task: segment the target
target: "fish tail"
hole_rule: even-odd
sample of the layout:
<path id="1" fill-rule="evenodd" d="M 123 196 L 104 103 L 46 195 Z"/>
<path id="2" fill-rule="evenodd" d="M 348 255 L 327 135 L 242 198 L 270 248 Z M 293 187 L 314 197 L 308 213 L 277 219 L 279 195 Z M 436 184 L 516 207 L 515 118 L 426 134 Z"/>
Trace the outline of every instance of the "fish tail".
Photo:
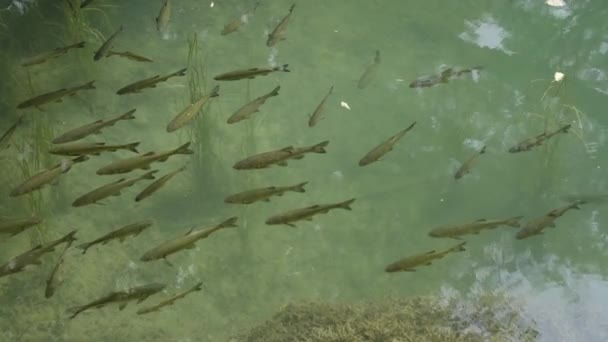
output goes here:
<path id="1" fill-rule="evenodd" d="M 201 282 L 197 283 L 193 288 L 193 291 L 201 291 L 202 289 L 203 282 Z"/>
<path id="2" fill-rule="evenodd" d="M 174 154 L 192 154 L 195 152 L 188 148 L 191 144 L 191 142 L 188 142 L 183 145 L 177 148 L 174 152 Z"/>
<path id="3" fill-rule="evenodd" d="M 295 3 L 293 4 L 292 5 L 289 10 L 289 13 L 292 13 L 294 9 L 296 4 Z"/>
<path id="4" fill-rule="evenodd" d="M 316 153 L 320 153 L 322 154 L 327 153 L 325 149 L 325 148 L 329 143 L 329 141 L 325 141 L 315 145 L 312 147 L 312 151 Z"/>
<path id="5" fill-rule="evenodd" d="M 78 157 L 71 160 L 74 163 L 78 163 L 83 162 L 89 160 L 89 157 L 85 155 L 82 155 Z"/>
<path id="6" fill-rule="evenodd" d="M 278 86 L 274 88 L 268 95 L 269 96 L 275 96 L 279 95 L 280 86 Z"/>
<path id="7" fill-rule="evenodd" d="M 139 152 L 136 147 L 140 145 L 140 142 L 135 142 L 130 144 L 125 145 L 125 148 L 130 151 L 135 153 L 139 154 Z"/>
<path id="8" fill-rule="evenodd" d="M 334 86 L 332 85 L 329 90 L 328 93 L 329 94 L 331 94 L 333 92 L 334 88 Z"/>
<path id="9" fill-rule="evenodd" d="M 479 152 L 479 154 L 484 154 L 486 151 L 486 145 L 484 145 Z"/>
<path id="10" fill-rule="evenodd" d="M 353 198 L 339 204 L 338 207 L 347 210 L 351 210 L 353 209 L 349 206 L 357 199 Z"/>
<path id="11" fill-rule="evenodd" d="M 559 131 L 563 133 L 568 133 L 569 129 L 571 128 L 571 124 L 566 124 L 568 125 L 563 126 Z"/>
<path id="12" fill-rule="evenodd" d="M 154 174 L 158 172 L 160 170 L 154 170 L 150 171 L 141 176 L 140 179 L 155 179 Z"/>
<path id="13" fill-rule="evenodd" d="M 133 114 L 136 110 L 137 109 L 133 109 L 123 114 L 118 118 L 121 120 L 128 120 L 135 119 L 134 115 Z"/>
<path id="14" fill-rule="evenodd" d="M 288 64 L 284 64 L 276 70 L 278 70 L 279 71 L 286 72 L 290 72 L 292 71 L 288 69 L 289 64 L 288 66 Z"/>
<path id="15" fill-rule="evenodd" d="M 75 48 L 84 48 L 86 43 L 85 41 L 82 41 L 74 45 Z"/>
<path id="16" fill-rule="evenodd" d="M 77 231 L 78 230 L 74 230 L 64 236 L 61 240 L 66 243 L 70 244 L 78 239 L 74 238 Z"/>
<path id="17" fill-rule="evenodd" d="M 466 241 L 464 241 L 451 248 L 450 251 L 457 252 L 467 251 L 466 250 L 464 246 L 466 245 Z"/>
<path id="18" fill-rule="evenodd" d="M 234 216 L 236 217 L 232 217 L 219 224 L 219 227 L 223 228 L 232 227 L 238 227 L 236 224 L 238 217 Z"/>
<path id="19" fill-rule="evenodd" d="M 520 220 L 524 217 L 522 216 L 518 216 L 510 218 L 505 222 L 506 225 L 517 228 L 521 227 L 519 220 Z"/>
<path id="20" fill-rule="evenodd" d="M 86 254 L 87 250 L 92 246 L 92 243 L 87 243 L 83 244 L 76 246 L 77 248 L 82 249 L 82 254 Z"/>
<path id="21" fill-rule="evenodd" d="M 410 130 L 415 126 L 417 122 L 415 120 L 413 123 L 404 130 L 404 133 L 409 131 Z"/>
<path id="22" fill-rule="evenodd" d="M 307 181 L 297 184 L 291 188 L 292 191 L 297 192 L 304 193 L 305 191 L 305 190 L 304 186 L 308 184 L 308 181 Z"/>
<path id="23" fill-rule="evenodd" d="M 95 80 L 91 81 L 83 85 L 82 89 L 96 89 L 95 85 L 94 84 Z"/>
<path id="24" fill-rule="evenodd" d="M 86 306 L 79 306 L 75 307 L 72 307 L 66 310 L 66 313 L 71 315 L 70 316 L 69 319 L 73 319 L 83 311 L 86 309 Z"/>
<path id="25" fill-rule="evenodd" d="M 215 97 L 219 96 L 219 87 L 220 89 L 219 85 L 216 85 L 212 90 L 209 96 L 210 97 Z"/>
<path id="26" fill-rule="evenodd" d="M 172 76 L 185 76 L 185 71 L 186 73 L 187 68 L 184 68 L 180 70 L 171 75 Z"/>

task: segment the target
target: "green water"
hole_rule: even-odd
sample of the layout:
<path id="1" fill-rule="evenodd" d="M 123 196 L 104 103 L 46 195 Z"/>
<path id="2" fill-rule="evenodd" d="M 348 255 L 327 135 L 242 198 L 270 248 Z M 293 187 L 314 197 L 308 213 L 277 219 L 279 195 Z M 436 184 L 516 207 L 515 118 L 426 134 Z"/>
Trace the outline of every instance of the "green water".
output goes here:
<path id="1" fill-rule="evenodd" d="M 608 311 L 606 204 L 587 204 L 566 214 L 541 236 L 515 241 L 515 229 L 503 228 L 466 238 L 468 251 L 449 256 L 415 272 L 385 274 L 385 265 L 405 256 L 451 246 L 455 241 L 427 237 L 434 226 L 524 215 L 523 223 L 565 204 L 559 197 L 567 194 L 608 194 L 607 117 L 608 4 L 600 0 L 580 0 L 556 10 L 539 0 L 449 1 L 298 1 L 283 40 L 273 48 L 265 46 L 266 36 L 286 13 L 292 1 L 264 0 L 239 31 L 224 37 L 219 34 L 224 24 L 253 8 L 254 1 L 173 0 L 169 31 L 159 35 L 154 24 L 162 1 L 95 1 L 74 18 L 63 2 L 40 1 L 21 13 L 15 4 L 0 13 L 0 95 L 0 133 L 24 114 L 24 123 L 14 135 L 15 146 L 1 152 L 1 191 L 7 193 L 36 169 L 54 165 L 62 159 L 45 154 L 50 139 L 72 128 L 137 108 L 136 119 L 119 123 L 86 140 L 113 143 L 141 142 L 140 152 L 167 150 L 192 140 L 194 156 L 178 156 L 152 166 L 162 175 L 189 163 L 187 171 L 176 176 L 158 193 L 138 204 L 132 200 L 145 185 L 140 183 L 99 205 L 71 208 L 73 199 L 121 176 L 96 176 L 95 171 L 112 161 L 132 155 L 123 151 L 95 157 L 62 176 L 59 183 L 33 195 L 1 200 L 1 217 L 27 217 L 34 211 L 46 219 L 41 227 L 1 242 L 0 257 L 3 262 L 42 241 L 49 241 L 77 228 L 79 242 L 90 241 L 118 227 L 143 219 L 155 220 L 154 226 L 137 237 L 92 248 L 85 256 L 73 249 L 66 254 L 64 282 L 52 299 L 44 299 L 44 284 L 59 252 L 45 256 L 43 265 L 0 279 L 1 341 L 219 341 L 269 318 L 284 305 L 297 300 L 356 302 L 395 296 L 429 295 L 474 297 L 480 293 L 501 292 L 515 297 L 528 320 L 536 322 L 540 341 L 607 341 Z M 167 293 L 150 298 L 139 306 L 154 304 L 202 280 L 204 289 L 157 313 L 138 317 L 132 303 L 122 312 L 113 307 L 87 312 L 73 320 L 66 319 L 65 309 L 90 302 L 111 291 L 152 282 L 167 283 Z M 291 73 L 275 73 L 248 81 L 220 82 L 220 94 L 194 123 L 176 133 L 165 133 L 166 124 L 192 100 L 218 83 L 212 78 L 220 72 L 288 63 Z M 239 216 L 239 229 L 224 230 L 169 258 L 173 267 L 162 261 L 140 263 L 143 252 L 194 227 L 213 225 L 231 216 Z M 233 170 L 232 164 L 250 155 L 288 146 L 310 145 L 329 139 L 328 154 L 312 154 L 285 167 L 248 171 Z M 354 199 L 353 211 L 337 210 L 297 224 L 297 228 L 264 225 L 267 217 L 295 208 Z M 223 204 L 224 196 L 258 187 L 294 184 L 309 180 L 305 194 L 292 193 L 248 206 Z M 16 104 L 34 95 L 95 80 L 98 88 L 37 109 L 16 110 Z M 139 63 L 116 57 L 93 61 L 94 50 L 121 24 L 125 28 L 113 46 L 152 58 L 153 63 Z M 413 79 L 452 67 L 458 70 L 480 65 L 481 72 L 422 90 L 407 87 Z M 381 161 L 362 168 L 356 163 L 370 149 L 415 121 L 417 125 Z M 84 39 L 89 46 L 44 64 L 25 69 L 18 65 L 23 58 Z M 114 93 L 127 84 L 159 74 L 171 73 L 188 66 L 187 77 L 177 77 L 139 94 L 119 96 Z M 280 95 L 272 98 L 249 120 L 228 126 L 225 119 L 247 102 L 268 92 L 280 84 Z M 510 155 L 506 150 L 521 140 L 555 129 L 567 121 L 573 129 L 528 152 Z M 485 144 L 487 148 L 467 177 L 455 182 L 453 175 L 463 161 Z M 365 89 L 357 89 L 357 81 L 378 50 L 382 53 L 376 76 Z M 313 129 L 307 126 L 308 116 L 333 84 L 335 90 L 327 102 L 323 119 Z M 197 54 L 188 60 L 189 42 L 196 42 Z M 553 82 L 554 72 L 565 73 L 564 81 Z"/>

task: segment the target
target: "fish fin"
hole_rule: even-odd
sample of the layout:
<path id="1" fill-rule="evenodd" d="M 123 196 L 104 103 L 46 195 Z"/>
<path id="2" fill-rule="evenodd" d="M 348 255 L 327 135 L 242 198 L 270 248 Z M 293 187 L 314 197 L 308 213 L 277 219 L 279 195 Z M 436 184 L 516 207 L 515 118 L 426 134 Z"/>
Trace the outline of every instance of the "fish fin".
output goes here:
<path id="1" fill-rule="evenodd" d="M 186 246 L 183 247 L 186 249 L 195 249 L 196 247 L 197 246 L 193 243 L 190 244 Z"/>
<path id="2" fill-rule="evenodd" d="M 556 227 L 556 224 L 555 223 L 551 223 L 550 225 L 549 223 L 549 227 L 554 228 Z"/>
<path id="3" fill-rule="evenodd" d="M 219 226 L 223 228 L 230 227 L 238 227 L 236 224 L 238 217 L 234 216 L 236 217 L 232 217 L 219 224 Z"/>
<path id="4" fill-rule="evenodd" d="M 523 216 L 515 216 L 517 217 L 510 218 L 506 223 L 506 225 L 517 228 L 521 227 L 519 220 L 523 218 Z"/>
<path id="5" fill-rule="evenodd" d="M 169 262 L 167 258 L 166 259 L 166 255 L 163 259 L 168 266 L 173 267 L 173 264 Z"/>
<path id="6" fill-rule="evenodd" d="M 430 254 L 428 255 L 436 253 L 436 250 L 432 250 L 428 252 L 425 254 Z"/>
<path id="7" fill-rule="evenodd" d="M 271 200 L 268 198 L 263 199 L 262 201 L 266 202 L 270 202 Z"/>
<path id="8" fill-rule="evenodd" d="M 294 150 L 293 146 L 288 146 L 283 148 L 279 151 L 292 152 Z"/>
<path id="9" fill-rule="evenodd" d="M 353 198 L 339 204 L 339 207 L 346 210 L 351 210 L 353 209 L 349 206 L 357 199 Z"/>
<path id="10" fill-rule="evenodd" d="M 560 132 L 564 133 L 568 133 L 569 129 L 571 128 L 571 124 L 567 124 L 569 125 L 566 125 L 560 129 Z"/>
<path id="11" fill-rule="evenodd" d="M 120 311 L 124 310 L 126 307 L 128 303 L 124 302 L 126 303 L 121 303 L 118 308 L 119 308 Z"/>
<path id="12" fill-rule="evenodd" d="M 283 66 L 282 64 L 280 71 L 285 72 L 291 72 L 290 68 L 289 70 L 288 67 L 289 65 L 288 64 L 284 64 Z"/>
<path id="13" fill-rule="evenodd" d="M 114 196 L 120 196 L 121 195 L 121 191 L 119 191 L 113 194 L 111 195 Z"/>
<path id="14" fill-rule="evenodd" d="M 484 145 L 479 152 L 479 154 L 484 154 L 486 151 L 486 146 Z"/>
<path id="15" fill-rule="evenodd" d="M 155 179 L 154 174 L 158 172 L 158 170 L 155 170 L 148 172 L 140 177 L 142 179 Z"/>
<path id="16" fill-rule="evenodd" d="M 142 156 L 151 156 L 155 154 L 155 152 L 149 152 L 147 153 L 146 153 Z"/>
<path id="17" fill-rule="evenodd" d="M 135 116 L 132 114 L 136 112 L 136 109 L 131 109 L 131 110 L 121 115 L 120 115 L 119 119 L 122 120 L 126 120 L 135 119 Z"/>
<path id="18" fill-rule="evenodd" d="M 140 142 L 136 142 L 134 143 L 128 144 L 124 147 L 128 150 L 135 153 L 139 154 L 139 152 L 136 147 L 140 145 Z"/>
<path id="19" fill-rule="evenodd" d="M 300 193 L 306 192 L 304 186 L 308 184 L 308 181 L 306 181 L 301 183 L 300 183 L 292 187 L 291 190 L 295 192 L 302 192 Z"/>
<path id="20" fill-rule="evenodd" d="M 292 223 L 283 223 L 286 225 L 293 228 L 296 228 L 296 225 Z"/>
<path id="21" fill-rule="evenodd" d="M 275 194 L 275 196 L 282 197 L 284 194 L 284 192 L 279 192 Z"/>
<path id="22" fill-rule="evenodd" d="M 480 222 L 487 221 L 487 219 L 483 218 L 477 220 L 474 222 Z"/>
<path id="23" fill-rule="evenodd" d="M 191 142 L 188 142 L 179 147 L 173 152 L 176 154 L 192 154 L 195 152 L 187 148 L 190 146 Z"/>
<path id="24" fill-rule="evenodd" d="M 280 86 L 278 86 L 274 88 L 268 95 L 269 96 L 275 96 L 279 95 Z M 258 111 L 257 109 L 256 111 Z"/>
<path id="25" fill-rule="evenodd" d="M 151 168 L 151 166 L 149 165 L 144 165 L 146 166 L 142 166 L 141 169 L 144 170 L 150 170 Z"/>
<path id="26" fill-rule="evenodd" d="M 304 154 L 300 155 L 299 155 L 292 158 L 292 159 L 299 160 L 303 159 L 305 156 Z"/>
<path id="27" fill-rule="evenodd" d="M 284 167 L 288 166 L 288 163 L 285 161 L 280 161 L 282 162 L 278 162 L 277 165 Z"/>
<path id="28" fill-rule="evenodd" d="M 315 145 L 314 145 L 312 150 L 316 153 L 326 153 L 325 147 L 329 144 L 329 141 L 324 141 Z"/>

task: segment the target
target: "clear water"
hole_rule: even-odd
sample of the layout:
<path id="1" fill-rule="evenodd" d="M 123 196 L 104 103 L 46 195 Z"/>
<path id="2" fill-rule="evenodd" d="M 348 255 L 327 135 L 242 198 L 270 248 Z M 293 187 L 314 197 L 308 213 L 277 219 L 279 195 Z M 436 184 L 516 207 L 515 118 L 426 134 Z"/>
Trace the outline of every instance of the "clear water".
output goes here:
<path id="1" fill-rule="evenodd" d="M 0 216 L 16 217 L 38 212 L 47 219 L 41 228 L 1 242 L 0 258 L 5 261 L 38 243 L 77 229 L 79 241 L 89 241 L 119 226 L 144 219 L 153 219 L 156 225 L 138 237 L 93 248 L 84 256 L 72 249 L 66 256 L 64 282 L 52 299 L 44 299 L 44 283 L 59 253 L 45 257 L 43 265 L 0 280 L 3 341 L 166 341 L 220 341 L 241 330 L 266 320 L 284 304 L 302 299 L 354 302 L 397 296 L 433 295 L 446 296 L 499 292 L 514 296 L 540 332 L 539 341 L 608 341 L 608 307 L 606 204 L 589 204 L 562 217 L 541 236 L 515 241 L 515 228 L 502 228 L 467 238 L 467 252 L 449 256 L 414 273 L 386 274 L 383 267 L 401 257 L 453 245 L 453 240 L 431 239 L 426 233 L 435 226 L 481 219 L 525 215 L 524 222 L 562 205 L 561 195 L 608 193 L 606 178 L 608 119 L 605 113 L 608 90 L 608 6 L 601 0 L 567 1 L 567 7 L 553 8 L 539 0 L 390 2 L 386 1 L 298 1 L 283 41 L 273 48 L 265 47 L 266 35 L 286 13 L 292 2 L 264 0 L 237 33 L 220 36 L 223 25 L 253 8 L 254 1 L 173 0 L 169 31 L 160 36 L 154 25 L 162 1 L 96 1 L 81 14 L 87 28 L 69 23 L 71 14 L 63 2 L 27 1 L 23 11 L 17 1 L 6 1 L 0 15 L 1 67 L 0 128 L 3 132 L 23 113 L 25 123 L 15 135 L 16 146 L 2 152 L 2 191 L 7 192 L 26 177 L 19 165 L 52 166 L 62 159 L 45 155 L 48 139 L 74 127 L 136 108 L 136 120 L 120 123 L 86 140 L 119 143 L 141 141 L 140 152 L 167 150 L 192 140 L 197 154 L 177 157 L 155 165 L 164 174 L 190 162 L 188 171 L 177 176 L 158 193 L 138 204 L 132 200 L 144 184 L 138 184 L 99 205 L 73 209 L 69 204 L 80 195 L 121 176 L 95 176 L 95 170 L 116 159 L 130 156 L 129 151 L 102 155 L 72 169 L 59 182 L 34 197 L 4 198 L 0 203 Z M 148 305 L 191 286 L 203 280 L 205 289 L 155 314 L 138 317 L 132 304 L 122 312 L 112 307 L 87 312 L 69 322 L 64 312 L 68 307 L 84 304 L 111 291 L 151 282 L 168 283 L 166 294 L 146 300 Z M 202 92 L 216 84 L 212 77 L 228 70 L 286 64 L 293 70 L 245 81 L 220 83 L 220 95 L 191 127 L 171 134 L 165 132 L 165 125 L 192 100 L 188 80 L 201 79 Z M 239 229 L 222 231 L 171 257 L 172 268 L 163 262 L 141 263 L 138 258 L 147 250 L 194 227 L 212 225 L 231 216 L 239 216 Z M 231 165 L 249 155 L 291 145 L 308 145 L 329 139 L 327 155 L 311 155 L 289 166 L 256 171 L 235 171 Z M 352 212 L 338 210 L 293 227 L 264 225 L 265 218 L 290 209 L 345 200 L 355 196 Z M 305 194 L 290 193 L 267 202 L 244 206 L 223 204 L 224 196 L 257 187 L 294 184 L 309 180 Z M 45 111 L 15 109 L 16 104 L 37 94 L 94 80 L 98 88 L 45 107 Z M 93 62 L 92 56 L 98 45 L 122 23 L 125 29 L 115 42 L 116 50 L 131 51 L 153 59 L 154 63 L 139 63 L 115 57 Z M 482 65 L 482 72 L 422 90 L 407 87 L 412 80 L 451 67 L 459 69 Z M 368 150 L 415 121 L 418 125 L 381 161 L 361 169 L 356 163 Z M 572 133 L 558 136 L 541 147 L 522 154 L 505 153 L 511 145 L 567 122 L 573 125 Z M 19 66 L 20 59 L 83 39 L 89 46 L 28 70 Z M 127 84 L 158 74 L 167 74 L 188 66 L 188 77 L 176 78 L 138 94 L 118 96 L 114 92 Z M 269 100 L 251 119 L 231 126 L 224 122 L 234 111 L 253 98 L 267 93 L 280 83 L 280 95 Z M 455 182 L 453 175 L 460 163 L 485 144 L 488 148 L 467 177 Z M 378 72 L 366 89 L 357 89 L 357 80 L 373 59 L 375 50 L 382 51 Z M 309 116 L 332 84 L 335 90 L 326 105 L 324 119 L 314 128 L 306 127 Z M 188 38 L 198 42 L 198 56 L 188 64 Z M 555 71 L 565 73 L 564 81 L 553 81 Z"/>

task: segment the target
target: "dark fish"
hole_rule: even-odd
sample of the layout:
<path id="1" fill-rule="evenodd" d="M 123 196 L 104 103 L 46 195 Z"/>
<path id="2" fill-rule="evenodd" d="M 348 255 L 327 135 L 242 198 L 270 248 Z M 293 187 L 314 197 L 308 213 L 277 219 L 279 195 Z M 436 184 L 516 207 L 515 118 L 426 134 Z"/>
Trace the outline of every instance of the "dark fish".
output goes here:
<path id="1" fill-rule="evenodd" d="M 97 89 L 94 85 L 95 81 L 91 81 L 87 83 L 82 85 L 69 88 L 65 88 L 55 91 L 36 96 L 24 101 L 17 105 L 17 109 L 23 109 L 31 107 L 35 107 L 40 110 L 42 110 L 41 106 L 48 103 L 57 102 L 62 102 L 62 98 L 66 96 L 72 96 L 76 94 L 79 90 L 84 90 Z"/>
<path id="2" fill-rule="evenodd" d="M 273 216 L 266 220 L 266 225 L 286 225 L 292 227 L 297 227 L 292 223 L 303 220 L 311 221 L 313 217 L 318 214 L 325 214 L 334 209 L 353 210 L 350 206 L 355 200 L 354 198 L 343 202 L 330 204 L 316 205 L 304 208 L 292 210 L 278 215 Z"/>
<path id="3" fill-rule="evenodd" d="M 0 235 L 8 234 L 10 236 L 14 236 L 26 230 L 27 229 L 39 224 L 43 221 L 41 218 L 35 216 L 33 217 L 17 219 L 0 219 Z"/>
<path id="4" fill-rule="evenodd" d="M 139 62 L 154 62 L 150 59 L 133 53 L 129 51 L 120 52 L 118 51 L 114 51 L 110 50 L 107 54 L 106 57 L 117 56 L 127 58 L 127 59 Z"/>
<path id="5" fill-rule="evenodd" d="M 409 272 L 416 272 L 415 268 L 421 266 L 430 266 L 434 260 L 440 259 L 448 254 L 453 252 L 457 252 L 466 251 L 465 246 L 466 242 L 462 242 L 446 250 L 438 252 L 434 250 L 402 259 L 386 266 L 385 271 L 389 273 L 396 272 L 404 271 Z"/>
<path id="6" fill-rule="evenodd" d="M 48 169 L 40 171 L 24 181 L 10 192 L 10 197 L 17 197 L 40 189 L 45 186 L 54 182 L 63 174 L 67 173 L 73 165 L 88 160 L 88 157 L 84 156 L 80 156 L 71 160 L 67 160 Z"/>
<path id="7" fill-rule="evenodd" d="M 192 288 L 186 291 L 180 293 L 151 307 L 141 309 L 137 311 L 137 314 L 140 315 L 149 313 L 154 312 L 158 312 L 162 307 L 173 305 L 176 301 L 185 297 L 189 294 L 193 292 L 202 290 L 202 282 L 199 282 Z"/>
<path id="8" fill-rule="evenodd" d="M 0 151 L 1 151 L 10 147 L 11 145 L 10 141 L 11 141 L 13 135 L 17 128 L 21 124 L 23 120 L 23 116 L 20 116 L 17 120 L 0 138 Z"/>
<path id="9" fill-rule="evenodd" d="M 308 123 L 308 126 L 311 127 L 315 126 L 322 117 L 322 114 L 324 110 L 324 107 L 325 103 L 329 97 L 332 93 L 334 88 L 335 87 L 331 86 L 328 92 L 316 108 L 314 112 L 310 115 Z"/>
<path id="10" fill-rule="evenodd" d="M 534 219 L 527 223 L 525 227 L 520 230 L 516 235 L 516 239 L 520 240 L 534 236 L 543 234 L 544 229 L 548 227 L 556 228 L 555 220 L 563 215 L 568 211 L 572 209 L 580 209 L 579 205 L 583 203 L 580 202 L 575 202 L 563 207 L 558 208 L 554 209 L 542 216 Z"/>
<path id="11" fill-rule="evenodd" d="M 259 97 L 243 106 L 228 118 L 227 123 L 232 124 L 249 118 L 253 114 L 259 111 L 259 108 L 271 97 L 278 96 L 279 94 L 280 86 L 277 86 L 269 93 Z"/>
<path id="12" fill-rule="evenodd" d="M 77 198 L 72 204 L 73 207 L 81 207 L 86 205 L 95 204 L 104 199 L 111 196 L 120 196 L 122 190 L 133 185 L 141 180 L 149 179 L 155 179 L 154 174 L 159 170 L 153 170 L 138 177 L 131 179 L 122 179 L 102 186 Z"/>
<path id="13" fill-rule="evenodd" d="M 71 247 L 72 241 L 69 241 L 66 245 L 64 249 L 58 258 L 54 267 L 46 282 L 45 293 L 45 298 L 51 298 L 55 292 L 57 287 L 60 285 L 63 280 L 60 274 L 63 266 L 65 253 Z"/>
<path id="14" fill-rule="evenodd" d="M 174 73 L 164 76 L 157 75 L 150 78 L 135 82 L 124 87 L 118 90 L 116 94 L 120 95 L 132 93 L 140 93 L 143 89 L 148 88 L 155 88 L 158 83 L 164 82 L 173 77 L 184 76 L 187 68 L 183 68 Z"/>
<path id="15" fill-rule="evenodd" d="M 138 304 L 144 301 L 149 297 L 163 290 L 167 285 L 156 283 L 151 284 L 134 287 L 124 291 L 113 292 L 107 295 L 89 303 L 81 306 L 73 307 L 67 310 L 67 313 L 71 314 L 70 319 L 74 318 L 81 313 L 92 308 L 102 308 L 110 304 L 119 304 L 119 310 L 123 310 L 131 301 L 137 301 Z"/>
<path id="16" fill-rule="evenodd" d="M 269 48 L 273 46 L 280 41 L 285 40 L 285 34 L 289 21 L 290 17 L 292 14 L 295 7 L 294 3 L 290 8 L 288 13 L 283 18 L 268 36 L 266 44 Z"/>
<path id="17" fill-rule="evenodd" d="M 409 88 L 421 88 L 432 87 L 438 84 L 444 83 L 448 83 L 450 79 L 460 76 L 467 73 L 472 73 L 473 71 L 477 71 L 482 70 L 483 67 L 479 66 L 477 66 L 467 69 L 463 69 L 456 71 L 452 68 L 446 69 L 436 74 L 429 75 L 423 76 L 417 79 L 410 83 Z"/>
<path id="18" fill-rule="evenodd" d="M 380 51 L 376 49 L 374 61 L 365 69 L 358 82 L 358 88 L 363 89 L 369 85 L 376 76 L 378 71 L 381 60 L 380 55 Z"/>
<path id="19" fill-rule="evenodd" d="M 174 155 L 188 155 L 194 153 L 189 147 L 191 143 L 188 142 L 172 150 L 157 152 L 149 152 L 145 154 L 129 158 L 118 160 L 97 170 L 96 175 L 109 175 L 127 173 L 137 169 L 149 170 L 152 163 L 157 162 L 164 162 Z"/>
<path id="20" fill-rule="evenodd" d="M 58 144 L 76 141 L 86 137 L 92 134 L 100 134 L 103 128 L 113 126 L 116 122 L 124 120 L 130 120 L 135 119 L 133 114 L 137 109 L 133 109 L 129 111 L 112 118 L 98 120 L 94 122 L 71 130 L 53 139 L 52 142 L 54 144 Z"/>
<path id="21" fill-rule="evenodd" d="M 81 3 L 80 8 L 84 8 L 91 4 L 94 0 L 83 0 Z"/>
<path id="22" fill-rule="evenodd" d="M 160 32 L 166 31 L 167 28 L 170 20 L 171 10 L 170 0 L 164 0 L 158 16 L 158 17 L 155 18 L 157 29 Z"/>
<path id="23" fill-rule="evenodd" d="M 502 225 L 506 225 L 512 227 L 519 228 L 520 226 L 519 220 L 523 217 L 521 216 L 504 219 L 492 219 L 494 220 L 480 219 L 470 223 L 438 227 L 431 230 L 428 236 L 440 238 L 445 237 L 458 239 L 464 235 L 472 234 L 476 235 L 485 229 L 494 229 Z"/>
<path id="24" fill-rule="evenodd" d="M 568 124 L 555 131 L 548 133 L 543 133 L 535 137 L 529 138 L 525 140 L 510 148 L 509 151 L 511 153 L 515 153 L 519 152 L 528 151 L 532 149 L 533 147 L 542 145 L 542 143 L 554 136 L 560 133 L 567 133 L 571 126 L 572 125 Z"/>
<path id="25" fill-rule="evenodd" d="M 242 15 L 238 18 L 233 19 L 230 23 L 226 24 L 221 32 L 221 35 L 227 35 L 234 32 L 238 30 L 244 22 L 245 18 L 249 17 L 250 16 L 254 13 L 260 2 L 259 0 L 258 2 L 256 2 L 252 10 Z"/>
<path id="26" fill-rule="evenodd" d="M 359 162 L 359 166 L 365 166 L 377 161 L 381 158 L 387 153 L 391 151 L 396 143 L 410 130 L 415 126 L 416 122 L 413 122 L 410 126 L 403 130 L 392 136 L 384 142 L 374 148 L 363 157 Z"/>
<path id="27" fill-rule="evenodd" d="M 55 155 L 69 156 L 92 155 L 99 155 L 103 152 L 114 152 L 120 150 L 127 150 L 138 154 L 137 146 L 141 143 L 137 142 L 120 145 L 107 145 L 104 143 L 98 143 L 78 142 L 76 143 L 56 145 L 50 148 L 48 152 Z"/>
<path id="28" fill-rule="evenodd" d="M 117 35 L 123 31 L 123 26 L 121 25 L 116 32 L 111 35 L 100 47 L 95 53 L 93 59 L 96 61 L 104 57 L 107 57 L 109 52 L 112 48 L 112 44 Z"/>
<path id="29" fill-rule="evenodd" d="M 36 56 L 29 59 L 21 64 L 24 67 L 26 67 L 34 65 L 41 64 L 51 59 L 57 58 L 63 54 L 67 53 L 69 50 L 79 48 L 85 48 L 85 40 L 77 43 L 69 45 L 63 47 L 59 47 Z"/>
<path id="30" fill-rule="evenodd" d="M 237 70 L 221 74 L 214 77 L 214 80 L 221 81 L 232 81 L 246 79 L 252 79 L 258 76 L 265 76 L 273 72 L 288 72 L 292 71 L 288 69 L 288 63 L 278 67 L 266 68 L 252 68 L 244 70 Z"/>
<path id="31" fill-rule="evenodd" d="M 176 116 L 167 126 L 166 131 L 169 132 L 173 132 L 187 125 L 194 120 L 203 107 L 211 98 L 219 96 L 219 86 L 215 86 L 209 94 L 204 95 L 197 101 L 191 104 L 179 113 Z"/>
<path id="32" fill-rule="evenodd" d="M 311 146 L 300 148 L 295 148 L 290 146 L 277 150 L 257 154 L 249 157 L 236 163 L 233 168 L 238 170 L 257 169 L 262 169 L 267 168 L 273 165 L 286 166 L 289 159 L 302 159 L 306 153 L 317 153 L 322 154 L 326 153 L 325 147 L 328 145 L 329 141 L 325 141 Z"/>
<path id="33" fill-rule="evenodd" d="M 309 182 L 303 182 L 298 184 L 289 186 L 272 186 L 264 188 L 255 189 L 238 193 L 230 196 L 226 197 L 224 201 L 225 203 L 240 204 L 251 204 L 256 202 L 261 201 L 269 202 L 271 196 L 282 196 L 286 192 L 296 192 L 301 193 L 305 192 L 304 186 Z"/>
<path id="34" fill-rule="evenodd" d="M 167 174 L 149 184 L 149 185 L 136 196 L 135 201 L 138 202 L 150 196 L 161 188 L 170 180 L 177 174 L 182 172 L 187 168 L 185 164 L 183 167 Z"/>
<path id="35" fill-rule="evenodd" d="M 140 259 L 141 261 L 146 262 L 161 259 L 166 259 L 170 255 L 185 249 L 191 249 L 195 248 L 195 244 L 198 240 L 207 238 L 209 236 L 213 233 L 221 229 L 231 227 L 237 227 L 236 225 L 237 217 L 233 217 L 213 227 L 196 230 L 192 229 L 184 235 L 162 243 L 156 247 L 146 252 Z"/>
<path id="36" fill-rule="evenodd" d="M 465 175 L 469 173 L 471 169 L 474 165 L 477 159 L 480 155 L 485 153 L 486 146 L 483 146 L 481 150 L 473 155 L 466 161 L 465 161 L 457 171 L 454 176 L 456 180 L 460 179 L 461 178 Z"/>
<path id="37" fill-rule="evenodd" d="M 85 254 L 89 248 L 95 245 L 100 244 L 104 245 L 113 240 L 118 240 L 122 243 L 127 237 L 132 236 L 136 237 L 142 232 L 154 224 L 151 220 L 144 220 L 124 226 L 100 237 L 90 242 L 82 244 L 76 247 L 83 250 L 81 254 Z"/>

